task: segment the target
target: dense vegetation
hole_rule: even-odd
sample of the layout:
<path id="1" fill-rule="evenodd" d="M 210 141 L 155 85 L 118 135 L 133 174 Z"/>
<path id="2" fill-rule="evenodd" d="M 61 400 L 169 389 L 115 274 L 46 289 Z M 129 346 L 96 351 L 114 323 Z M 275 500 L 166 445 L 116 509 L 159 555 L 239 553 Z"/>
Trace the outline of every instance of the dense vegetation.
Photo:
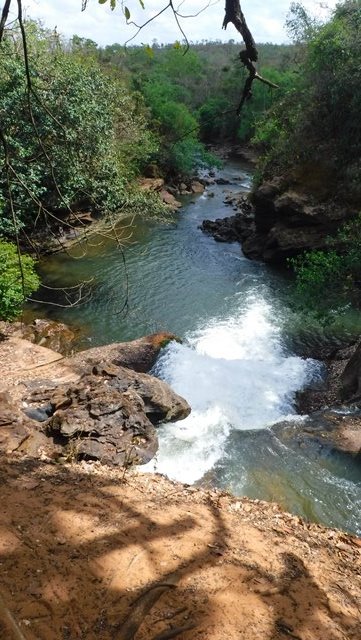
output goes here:
<path id="1" fill-rule="evenodd" d="M 310 19 L 300 5 L 293 5 L 293 20 L 288 21 L 297 40 L 298 62 L 292 85 L 283 98 L 267 115 L 257 128 L 255 140 L 264 145 L 263 176 L 268 176 L 297 167 L 302 169 L 306 177 L 316 173 L 322 181 L 327 181 L 327 197 L 338 196 L 349 203 L 359 203 L 361 195 L 361 136 L 360 115 L 361 93 L 361 5 L 359 0 L 350 0 L 338 6 L 332 19 L 324 25 L 319 25 Z"/>
<path id="2" fill-rule="evenodd" d="M 245 76 L 245 72 L 239 59 L 240 44 L 231 41 L 227 44 L 216 42 L 196 44 L 185 54 L 181 46 L 159 46 L 156 42 L 151 49 L 131 48 L 125 54 L 114 47 L 107 47 L 99 53 L 102 59 L 119 65 L 121 58 L 129 72 L 134 88 L 140 91 L 150 109 L 153 121 L 161 133 L 163 154 L 158 157 L 159 163 L 170 171 L 181 172 L 191 168 L 190 156 L 197 163 L 206 157 L 199 141 L 206 144 L 219 144 L 227 141 L 236 142 L 248 142 L 255 131 L 255 124 L 261 113 L 265 112 L 281 94 L 292 79 L 292 62 L 291 47 L 279 45 L 260 45 L 260 71 L 281 87 L 281 91 L 275 93 L 263 84 L 255 83 L 253 100 L 246 105 L 239 118 L 236 113 Z"/>
<path id="3" fill-rule="evenodd" d="M 0 263 L 2 267 L 0 270 L 0 319 L 13 320 L 20 314 L 24 300 L 29 295 L 39 287 L 39 278 L 34 270 L 35 262 L 30 256 L 23 255 L 19 257 L 16 246 L 12 243 L 0 240 Z"/>
<path id="4" fill-rule="evenodd" d="M 361 190 L 361 122 L 360 115 L 361 93 L 361 4 L 359 0 L 349 0 L 337 7 L 332 19 L 322 26 L 312 21 L 300 5 L 294 5 L 292 15 L 289 23 L 296 38 L 296 46 L 298 53 L 298 70 L 292 87 L 259 124 L 254 138 L 264 151 L 260 178 L 271 177 L 281 173 L 299 176 L 318 200 L 333 201 L 353 211 L 360 212 Z M 329 238 L 327 250 L 308 252 L 293 262 L 296 272 L 298 294 L 308 306 L 320 309 L 334 308 L 350 303 L 360 306 L 361 254 L 361 217 L 356 217 L 352 222 L 342 226 L 333 238 Z"/>
<path id="5" fill-rule="evenodd" d="M 2 63 L 0 69 L 0 86 L 3 133 L 6 139 L 6 149 L 10 171 L 4 165 L 0 176 L 1 212 L 0 233 L 11 233 L 14 210 L 18 226 L 30 230 L 36 225 L 48 224 L 72 210 L 95 209 L 99 212 L 115 212 L 126 205 L 131 208 L 137 205 L 137 197 L 130 188 L 131 180 L 144 165 L 157 146 L 157 141 L 148 130 L 143 103 L 128 92 L 124 83 L 104 73 L 92 56 L 85 58 L 76 51 L 67 51 L 57 37 L 29 22 L 27 30 L 31 87 L 27 83 L 26 70 L 17 32 L 2 43 Z M 7 180 L 10 175 L 12 203 L 9 198 Z"/>

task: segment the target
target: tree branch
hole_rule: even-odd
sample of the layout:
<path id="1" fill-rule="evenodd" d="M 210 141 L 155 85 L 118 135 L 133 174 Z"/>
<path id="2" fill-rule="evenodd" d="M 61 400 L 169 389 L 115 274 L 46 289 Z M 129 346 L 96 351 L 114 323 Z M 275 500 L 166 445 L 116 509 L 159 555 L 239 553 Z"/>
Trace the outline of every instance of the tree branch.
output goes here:
<path id="1" fill-rule="evenodd" d="M 239 0 L 226 0 L 225 11 L 225 15 L 222 28 L 226 29 L 229 23 L 232 23 L 236 29 L 242 36 L 246 48 L 239 53 L 239 57 L 244 66 L 248 69 L 249 74 L 245 82 L 240 102 L 236 113 L 239 114 L 245 101 L 249 100 L 252 96 L 252 83 L 256 79 L 273 88 L 277 88 L 279 86 L 262 77 L 257 71 L 254 63 L 258 61 L 258 52 L 255 41 L 249 28 L 241 8 Z"/>

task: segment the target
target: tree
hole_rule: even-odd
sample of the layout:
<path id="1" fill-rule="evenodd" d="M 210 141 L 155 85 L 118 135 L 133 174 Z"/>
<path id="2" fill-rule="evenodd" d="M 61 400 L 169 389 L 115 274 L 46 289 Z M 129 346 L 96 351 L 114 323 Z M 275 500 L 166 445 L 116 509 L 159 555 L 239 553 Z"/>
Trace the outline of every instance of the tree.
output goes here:
<path id="1" fill-rule="evenodd" d="M 2 266 L 0 272 L 0 320 L 14 320 L 21 312 L 22 306 L 27 296 L 36 291 L 40 284 L 40 280 L 34 269 L 35 263 L 31 256 L 23 255 L 19 261 L 17 247 L 13 244 L 0 239 L 0 262 Z"/>

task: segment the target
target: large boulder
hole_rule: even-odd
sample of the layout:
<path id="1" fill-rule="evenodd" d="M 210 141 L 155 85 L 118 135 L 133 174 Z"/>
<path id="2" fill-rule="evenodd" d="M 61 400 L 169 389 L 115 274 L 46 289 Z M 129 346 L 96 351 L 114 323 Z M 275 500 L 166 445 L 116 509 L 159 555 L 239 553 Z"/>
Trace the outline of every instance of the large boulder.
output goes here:
<path id="1" fill-rule="evenodd" d="M 204 192 L 205 188 L 204 184 L 203 184 L 197 180 L 193 180 L 191 183 L 191 189 L 192 193 L 197 194 L 201 194 Z"/>
<path id="2" fill-rule="evenodd" d="M 19 336 L 41 346 L 43 346 L 56 352 L 64 354 L 69 354 L 74 346 L 74 342 L 76 338 L 76 332 L 68 326 L 66 324 L 46 319 L 35 319 L 31 324 L 25 325 L 23 323 L 19 329 Z M 15 332 L 13 335 L 17 335 Z"/>
<path id="3" fill-rule="evenodd" d="M 167 190 L 166 189 L 162 189 L 160 193 L 160 196 L 163 202 L 171 211 L 175 211 L 181 207 L 182 203 L 177 200 L 174 195 Z"/>
<path id="4" fill-rule="evenodd" d="M 144 191 L 161 191 L 164 186 L 164 179 L 159 177 L 155 178 L 149 177 L 145 178 L 141 178 L 139 181 L 139 188 Z"/>
<path id="5" fill-rule="evenodd" d="M 144 372 L 152 367 L 161 349 L 176 336 L 168 333 L 160 333 L 128 343 L 123 343 L 96 348 L 65 359 L 58 353 L 16 337 L 11 337 L 0 343 L 3 369 L 2 389 L 0 388 L 0 451 L 49 460 L 61 458 L 68 460 L 83 458 L 95 459 L 108 464 L 127 466 L 134 463 L 140 464 L 149 461 L 157 451 L 157 437 L 155 427 L 159 422 L 178 420 L 189 416 L 190 406 L 164 382 Z M 125 364 L 134 368 L 125 368 Z"/>
<path id="6" fill-rule="evenodd" d="M 160 422 L 177 420 L 187 417 L 191 410 L 186 401 L 175 393 L 166 383 L 145 373 L 139 373 L 110 363 L 100 363 L 82 375 L 76 384 L 66 385 L 51 385 L 50 381 L 38 382 L 32 390 L 29 384 L 30 393 L 23 398 L 27 415 L 40 422 L 42 430 L 53 438 L 56 443 L 62 445 L 62 455 L 69 459 L 97 459 L 103 463 L 123 466 L 146 463 L 155 455 L 158 446 L 156 432 L 154 425 Z"/>

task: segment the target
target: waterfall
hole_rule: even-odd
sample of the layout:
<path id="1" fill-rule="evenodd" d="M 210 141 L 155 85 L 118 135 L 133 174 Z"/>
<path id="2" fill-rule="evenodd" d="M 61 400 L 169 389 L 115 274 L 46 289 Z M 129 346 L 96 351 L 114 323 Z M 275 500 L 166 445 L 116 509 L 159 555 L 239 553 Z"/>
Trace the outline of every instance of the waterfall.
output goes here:
<path id="1" fill-rule="evenodd" d="M 157 375 L 165 380 L 181 395 L 186 398 L 193 410 L 188 419 L 162 426 L 159 431 L 160 446 L 156 461 L 147 466 L 178 480 L 191 483 L 201 478 L 223 455 L 227 438 L 231 430 L 250 430 L 263 429 L 294 413 L 293 405 L 294 393 L 310 380 L 315 366 L 315 362 L 288 355 L 283 349 L 280 329 L 267 302 L 249 294 L 240 309 L 227 318 L 210 320 L 201 328 L 188 334 L 184 344 L 172 343 L 161 357 L 156 368 Z"/>

